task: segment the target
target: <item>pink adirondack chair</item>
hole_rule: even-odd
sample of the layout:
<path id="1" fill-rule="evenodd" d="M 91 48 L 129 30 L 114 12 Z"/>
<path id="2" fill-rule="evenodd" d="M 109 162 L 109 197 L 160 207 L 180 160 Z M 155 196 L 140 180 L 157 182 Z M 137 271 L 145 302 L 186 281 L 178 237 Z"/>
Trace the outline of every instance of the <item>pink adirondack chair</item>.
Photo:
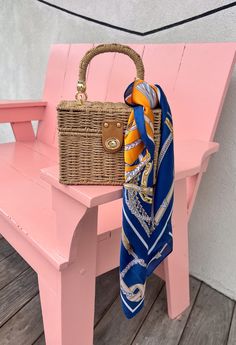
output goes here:
<path id="1" fill-rule="evenodd" d="M 10 122 L 17 142 L 0 145 L 0 230 L 2 234 L 38 274 L 44 326 L 47 345 L 91 345 L 93 341 L 93 329 L 95 286 L 95 277 L 119 265 L 120 228 L 121 224 L 121 187 L 103 186 L 65 186 L 58 183 L 58 158 L 55 108 L 60 99 L 74 99 L 77 78 L 78 65 L 82 56 L 93 45 L 88 44 L 56 45 L 52 47 L 47 72 L 43 101 L 0 102 L 0 123 Z M 130 45 L 142 55 L 146 69 L 146 81 L 159 83 L 166 93 L 173 113 L 175 134 L 175 196 L 173 220 L 174 251 L 155 272 L 166 281 L 168 312 L 170 318 L 177 317 L 189 306 L 188 222 L 202 176 L 206 169 L 210 155 L 218 150 L 219 145 L 212 141 L 220 114 L 235 60 L 235 43 L 172 44 Z M 122 101 L 123 91 L 128 83 L 133 80 L 135 73 L 132 63 L 126 56 L 109 53 L 97 57 L 93 60 L 89 69 L 87 85 L 89 100 L 101 100 Z M 32 128 L 31 120 L 40 120 L 36 139 Z"/>

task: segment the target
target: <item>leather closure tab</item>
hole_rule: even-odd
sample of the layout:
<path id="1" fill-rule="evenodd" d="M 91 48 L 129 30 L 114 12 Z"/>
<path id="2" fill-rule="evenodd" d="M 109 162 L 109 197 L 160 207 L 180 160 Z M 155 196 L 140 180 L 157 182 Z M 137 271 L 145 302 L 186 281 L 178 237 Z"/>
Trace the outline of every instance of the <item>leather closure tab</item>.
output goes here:
<path id="1" fill-rule="evenodd" d="M 107 152 L 114 153 L 118 152 L 122 147 L 123 143 L 123 129 L 124 127 L 122 122 L 113 120 L 104 120 L 102 124 L 102 143 L 104 148 Z"/>

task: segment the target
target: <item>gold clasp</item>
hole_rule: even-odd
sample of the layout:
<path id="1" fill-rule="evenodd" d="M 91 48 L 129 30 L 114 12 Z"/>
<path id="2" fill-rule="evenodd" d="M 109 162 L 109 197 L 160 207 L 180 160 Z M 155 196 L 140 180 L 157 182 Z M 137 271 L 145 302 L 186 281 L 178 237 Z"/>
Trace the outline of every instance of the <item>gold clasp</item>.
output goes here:
<path id="1" fill-rule="evenodd" d="M 113 153 L 117 152 L 122 149 L 121 148 L 123 144 L 123 127 L 124 129 L 123 123 L 119 121 L 109 120 L 104 120 L 102 124 L 102 142 L 104 149 L 108 152 Z"/>
<path id="2" fill-rule="evenodd" d="M 78 101 L 80 105 L 84 104 L 84 103 L 87 99 L 86 86 L 84 82 L 78 81 L 77 86 L 77 92 L 75 96 L 76 100 Z"/>
<path id="3" fill-rule="evenodd" d="M 111 137 L 107 139 L 106 138 L 105 145 L 107 149 L 112 151 L 115 150 L 120 147 L 121 144 L 119 139 L 114 137 Z"/>
<path id="4" fill-rule="evenodd" d="M 85 93 L 86 89 L 86 86 L 84 82 L 78 81 L 77 86 L 77 91 L 83 93 Z"/>

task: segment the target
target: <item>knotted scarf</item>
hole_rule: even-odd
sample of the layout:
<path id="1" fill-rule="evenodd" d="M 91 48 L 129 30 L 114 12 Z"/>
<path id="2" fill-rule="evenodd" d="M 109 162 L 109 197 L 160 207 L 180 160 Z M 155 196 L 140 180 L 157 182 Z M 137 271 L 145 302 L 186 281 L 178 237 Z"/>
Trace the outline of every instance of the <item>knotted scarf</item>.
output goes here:
<path id="1" fill-rule="evenodd" d="M 173 148 L 173 132 L 171 111 L 165 95 L 161 87 L 157 84 L 153 85 L 138 79 L 128 86 L 124 94 L 125 102 L 132 108 L 125 134 L 125 149 L 124 153 L 125 167 L 125 181 L 123 189 L 122 230 L 120 257 L 120 291 L 123 310 L 127 318 L 131 318 L 139 312 L 144 304 L 146 281 L 148 277 L 153 272 L 166 256 L 170 254 L 173 248 L 171 219 L 173 207 L 174 159 Z M 161 133 L 160 146 L 154 144 L 154 115 L 152 109 L 161 108 Z"/>

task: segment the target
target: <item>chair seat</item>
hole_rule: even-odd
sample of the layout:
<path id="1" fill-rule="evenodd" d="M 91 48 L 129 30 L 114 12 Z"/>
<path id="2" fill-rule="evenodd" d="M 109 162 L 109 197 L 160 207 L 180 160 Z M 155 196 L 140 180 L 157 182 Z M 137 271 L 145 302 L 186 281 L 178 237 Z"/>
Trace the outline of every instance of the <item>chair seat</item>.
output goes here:
<path id="1" fill-rule="evenodd" d="M 1 159 L 0 164 L 0 214 L 28 239 L 49 255 L 55 260 L 57 260 L 57 256 L 55 252 L 56 234 L 56 224 L 55 215 L 51 205 L 51 194 L 50 185 L 40 177 L 41 169 L 57 165 L 58 159 L 58 153 L 56 148 L 49 146 L 38 141 L 33 142 L 21 142 L 9 143 L 0 145 L 0 155 Z M 205 152 L 211 153 L 217 150 L 217 144 L 211 143 L 205 143 L 196 141 L 186 143 L 182 142 L 175 145 L 175 154 L 176 178 L 185 177 L 195 173 L 200 169 Z M 99 206 L 98 229 L 98 236 L 107 232 L 121 227 L 121 198 L 110 203 Z M 82 194 L 89 197 L 94 188 L 96 188 L 96 197 L 98 197 L 100 188 L 91 186 L 69 186 L 68 191 L 79 194 L 82 190 Z M 51 175 L 60 188 L 65 187 L 58 183 L 57 176 L 58 172 L 54 167 L 48 169 L 48 175 Z M 120 193 L 120 198 L 122 187 L 103 186 L 99 194 L 104 195 L 104 188 L 116 191 L 116 196 L 112 199 L 117 199 L 117 189 Z M 112 214 L 112 217 L 107 217 L 107 214 Z"/>
<path id="2" fill-rule="evenodd" d="M 55 242 L 55 234 L 56 228 L 55 215 L 51 206 L 51 195 L 50 186 L 40 179 L 40 168 L 54 164 L 55 161 L 33 150 L 34 145 L 28 147 L 27 144 L 18 142 L 0 145 L 0 154 L 1 158 L 0 167 L 0 214 L 18 230 L 29 240 L 31 240 L 45 252 L 52 253 L 49 255 L 53 256 L 51 249 L 52 249 Z"/>
<path id="3" fill-rule="evenodd" d="M 4 144 L 0 145 L 0 155 L 1 159 L 0 166 L 0 214 L 18 230 L 29 239 L 36 243 L 42 250 L 53 256 L 55 250 L 56 236 L 56 223 L 55 214 L 52 209 L 51 200 L 51 189 L 49 185 L 40 178 L 40 169 L 50 166 L 55 165 L 57 161 L 58 154 L 57 149 L 36 141 L 33 143 L 27 143 L 19 142 Z M 117 220 L 114 213 L 113 222 L 112 224 L 108 218 L 108 223 L 103 222 L 103 227 L 98 225 L 98 235 L 117 227 L 121 220 L 121 215 L 117 212 Z M 99 211 L 100 219 L 104 218 L 101 211 Z M 113 203 L 113 207 L 117 206 Z M 55 255 L 54 259 L 57 259 Z"/>

